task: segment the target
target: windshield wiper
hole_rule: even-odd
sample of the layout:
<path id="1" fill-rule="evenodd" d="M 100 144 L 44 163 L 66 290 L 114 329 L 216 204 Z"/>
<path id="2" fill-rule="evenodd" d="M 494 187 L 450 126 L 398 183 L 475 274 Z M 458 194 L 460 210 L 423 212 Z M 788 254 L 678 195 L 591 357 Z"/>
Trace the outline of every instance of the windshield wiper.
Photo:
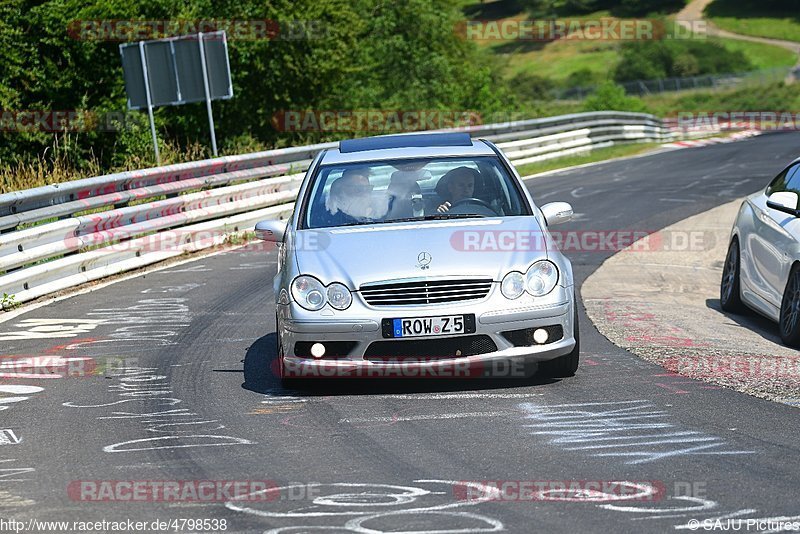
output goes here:
<path id="1" fill-rule="evenodd" d="M 366 220 L 344 223 L 329 227 L 320 227 L 333 229 L 343 227 L 373 224 L 385 224 L 403 222 L 408 222 L 432 220 L 464 219 L 469 218 L 485 218 L 486 216 L 478 214 L 452 214 L 441 213 L 418 217 L 411 217 L 387 220 Z"/>
<path id="2" fill-rule="evenodd" d="M 486 216 L 478 214 L 454 214 L 441 213 L 418 217 L 411 217 L 382 221 L 385 223 L 407 222 L 431 220 L 463 219 L 466 218 L 485 218 Z"/>

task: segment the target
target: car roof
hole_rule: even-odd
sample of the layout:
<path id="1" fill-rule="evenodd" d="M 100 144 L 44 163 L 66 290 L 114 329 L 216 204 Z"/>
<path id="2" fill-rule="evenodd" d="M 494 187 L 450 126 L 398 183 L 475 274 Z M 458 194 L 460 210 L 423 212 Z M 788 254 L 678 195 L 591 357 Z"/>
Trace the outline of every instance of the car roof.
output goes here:
<path id="1" fill-rule="evenodd" d="M 488 144 L 481 140 L 471 139 L 468 133 L 427 133 L 423 134 L 402 134 L 341 141 L 339 147 L 326 151 L 321 162 L 322 165 L 415 158 L 491 156 L 496 154 Z"/>

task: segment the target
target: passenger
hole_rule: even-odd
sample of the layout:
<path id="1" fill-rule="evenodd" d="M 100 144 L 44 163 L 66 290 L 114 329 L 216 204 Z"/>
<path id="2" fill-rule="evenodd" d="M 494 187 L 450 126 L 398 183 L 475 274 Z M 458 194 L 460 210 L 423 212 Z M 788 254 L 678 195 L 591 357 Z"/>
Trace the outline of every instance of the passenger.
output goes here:
<path id="1" fill-rule="evenodd" d="M 392 174 L 387 188 L 390 204 L 388 219 L 394 219 L 424 216 L 424 206 L 422 200 L 422 192 L 418 181 L 430 178 L 430 173 L 424 170 L 425 162 L 410 162 L 394 165 L 398 170 Z"/>
<path id="2" fill-rule="evenodd" d="M 448 212 L 455 202 L 468 198 L 472 198 L 474 194 L 476 174 L 475 170 L 469 167 L 461 166 L 449 171 L 440 179 L 435 188 L 442 201 L 436 208 L 438 212 L 443 213 Z"/>

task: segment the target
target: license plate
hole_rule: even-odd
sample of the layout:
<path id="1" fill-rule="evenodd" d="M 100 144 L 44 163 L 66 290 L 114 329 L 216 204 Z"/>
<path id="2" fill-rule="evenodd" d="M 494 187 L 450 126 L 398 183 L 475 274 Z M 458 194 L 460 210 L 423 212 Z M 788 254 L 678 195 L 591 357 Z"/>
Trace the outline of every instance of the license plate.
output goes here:
<path id="1" fill-rule="evenodd" d="M 466 315 L 453 315 L 433 317 L 414 317 L 382 319 L 383 338 L 405 338 L 450 335 L 466 334 L 475 332 L 475 317 L 473 313 Z"/>

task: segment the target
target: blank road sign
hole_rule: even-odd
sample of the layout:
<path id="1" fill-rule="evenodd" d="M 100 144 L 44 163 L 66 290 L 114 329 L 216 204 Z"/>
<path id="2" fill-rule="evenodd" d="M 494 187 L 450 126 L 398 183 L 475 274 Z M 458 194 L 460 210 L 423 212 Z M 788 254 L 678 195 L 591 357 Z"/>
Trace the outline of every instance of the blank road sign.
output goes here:
<path id="1" fill-rule="evenodd" d="M 176 105 L 206 100 L 198 35 L 192 35 L 159 40 L 147 41 L 143 43 L 151 96 L 152 106 Z M 221 32 L 202 34 L 209 85 L 209 95 L 211 100 L 232 98 L 233 94 L 225 33 Z M 129 109 L 142 109 L 147 107 L 145 81 L 138 42 L 120 46 Z"/>
<path id="2" fill-rule="evenodd" d="M 151 100 L 154 106 L 160 106 L 180 103 L 181 99 L 178 92 L 178 80 L 175 74 L 175 63 L 173 59 L 172 46 L 170 42 L 157 41 L 145 44 L 144 48 L 150 83 Z"/>
<path id="3" fill-rule="evenodd" d="M 128 97 L 128 105 L 129 109 L 138 109 L 146 107 L 147 103 L 145 91 L 145 85 L 139 49 L 138 46 L 125 46 L 121 48 L 123 68 L 123 72 L 126 90 Z"/>

